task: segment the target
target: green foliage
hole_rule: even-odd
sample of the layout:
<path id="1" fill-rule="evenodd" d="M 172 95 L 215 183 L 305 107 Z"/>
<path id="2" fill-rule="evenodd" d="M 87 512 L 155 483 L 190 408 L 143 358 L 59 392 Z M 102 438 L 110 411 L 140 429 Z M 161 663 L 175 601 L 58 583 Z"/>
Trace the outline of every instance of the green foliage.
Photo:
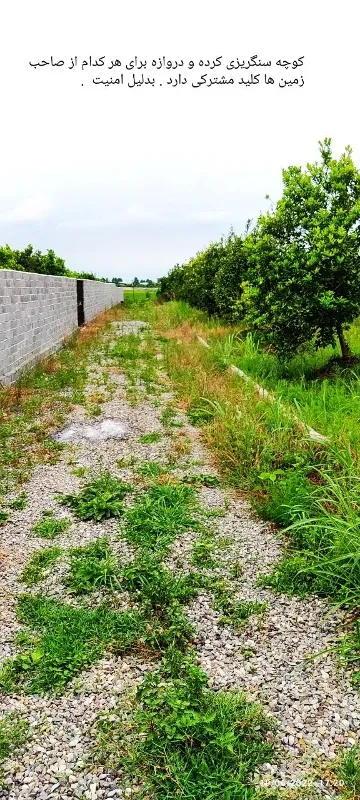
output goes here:
<path id="1" fill-rule="evenodd" d="M 195 515 L 198 510 L 194 488 L 181 484 L 166 483 L 159 485 L 153 485 L 148 490 L 127 513 L 125 533 L 130 542 L 139 546 L 146 550 L 162 551 L 167 548 L 177 535 L 185 531 L 199 528 L 199 521 Z"/>
<path id="2" fill-rule="evenodd" d="M 342 454 L 334 449 L 333 458 L 341 468 L 341 472 L 337 475 L 325 467 L 317 471 L 321 481 L 313 488 L 311 507 L 302 503 L 294 504 L 291 512 L 293 521 L 285 530 L 291 538 L 293 548 L 268 579 L 269 583 L 280 591 L 289 591 L 303 594 L 306 590 L 325 596 L 329 596 L 341 604 L 355 606 L 359 604 L 360 568 L 359 558 L 360 544 L 360 482 L 349 454 Z"/>
<path id="3" fill-rule="evenodd" d="M 99 726 L 97 742 L 103 760 L 117 770 L 124 769 L 130 779 L 139 779 L 145 783 L 144 790 L 157 800 L 174 800 L 185 797 L 194 800 L 208 800 L 218 798 L 226 800 L 250 800 L 256 795 L 251 786 L 251 777 L 256 766 L 272 759 L 273 747 L 269 740 L 271 726 L 257 705 L 248 703 L 241 693 L 220 691 L 215 693 L 207 688 L 207 675 L 187 657 L 177 657 L 174 662 L 166 658 L 158 671 L 147 675 L 137 692 L 137 704 L 130 724 L 113 716 L 105 717 Z"/>
<path id="4" fill-rule="evenodd" d="M 119 337 L 115 344 L 112 348 L 110 352 L 111 357 L 121 362 L 135 361 L 141 357 L 144 357 L 144 353 L 140 351 L 141 339 L 135 332 Z"/>
<path id="5" fill-rule="evenodd" d="M 242 318 L 245 308 L 243 299 L 247 270 L 247 260 L 241 237 L 236 236 L 232 229 L 227 238 L 211 244 L 182 266 L 177 265 L 172 269 L 167 277 L 160 280 L 159 294 L 164 300 L 176 299 L 185 300 L 193 306 L 209 314 L 219 314 L 231 321 L 236 321 Z"/>
<path id="6" fill-rule="evenodd" d="M 252 614 L 261 614 L 265 612 L 267 607 L 267 603 L 261 603 L 257 601 L 244 601 L 234 600 L 234 596 L 236 589 L 231 589 L 224 581 L 220 580 L 213 582 L 207 580 L 204 585 L 208 587 L 213 593 L 214 599 L 214 608 L 223 614 L 219 619 L 219 623 L 223 625 L 229 625 L 238 630 L 242 628 Z"/>
<path id="7" fill-rule="evenodd" d="M 58 535 L 66 531 L 71 524 L 71 520 L 67 518 L 55 519 L 52 510 L 44 510 L 42 513 L 42 518 L 32 527 L 31 531 L 34 535 L 42 538 L 53 539 Z"/>
<path id="8" fill-rule="evenodd" d="M 207 473 L 199 473 L 197 474 L 193 474 L 185 475 L 182 479 L 184 483 L 193 484 L 191 485 L 210 487 L 215 487 L 220 486 L 220 481 L 218 477 Z"/>
<path id="9" fill-rule="evenodd" d="M 138 466 L 137 471 L 142 476 L 152 479 L 154 479 L 168 472 L 169 467 L 162 464 L 156 461 L 149 461 L 142 463 Z"/>
<path id="10" fill-rule="evenodd" d="M 17 250 L 12 250 L 7 243 L 4 247 L 0 247 L 0 269 L 9 269 L 51 275 L 65 276 L 67 273 L 64 260 L 55 255 L 54 251 L 50 249 L 45 255 L 38 250 L 34 251 L 33 247 L 30 243 L 23 251 Z"/>
<path id="11" fill-rule="evenodd" d="M 337 767 L 337 774 L 342 781 L 345 787 L 352 794 L 348 797 L 357 798 L 360 794 L 360 750 L 358 745 L 354 745 L 348 752 L 344 752 Z"/>
<path id="12" fill-rule="evenodd" d="M 221 263 L 214 277 L 214 288 L 213 292 L 216 305 L 216 313 L 231 323 L 236 323 L 243 319 L 247 308 L 247 286 L 246 282 L 248 267 L 248 262 L 243 240 L 241 237 L 237 236 L 231 231 L 223 247 Z"/>
<path id="13" fill-rule="evenodd" d="M 28 503 L 28 497 L 26 492 L 22 492 L 8 504 L 11 509 L 16 510 L 22 510 L 26 508 Z"/>
<path id="14" fill-rule="evenodd" d="M 58 495 L 59 502 L 71 508 L 79 519 L 87 520 L 91 519 L 97 522 L 113 517 L 119 517 L 124 513 L 123 500 L 126 494 L 131 491 L 131 487 L 127 484 L 113 477 L 105 471 L 100 477 L 88 483 L 78 495 Z"/>
<path id="15" fill-rule="evenodd" d="M 211 532 L 205 531 L 196 540 L 192 549 L 192 563 L 197 566 L 203 568 L 212 568 L 216 566 L 216 562 L 213 557 L 214 543 L 214 537 Z"/>
<path id="16" fill-rule="evenodd" d="M 160 441 L 162 437 L 162 433 L 154 431 L 148 434 L 144 434 L 139 437 L 139 442 L 142 444 L 148 444 L 155 443 Z"/>
<path id="17" fill-rule="evenodd" d="M 162 652 L 167 652 L 171 649 L 186 650 L 194 635 L 194 628 L 184 614 L 181 606 L 197 595 L 199 588 L 199 583 L 196 575 L 175 576 L 161 565 L 157 557 L 151 554 L 147 553 L 140 556 L 122 570 L 121 585 L 140 605 L 140 610 L 151 624 L 147 632 L 146 641 L 151 647 Z"/>
<path id="18" fill-rule="evenodd" d="M 253 326 L 262 331 L 267 343 L 272 343 L 278 352 L 288 356 L 310 340 L 317 346 L 333 345 L 338 334 L 344 358 L 348 356 L 348 348 L 343 336 L 343 330 L 360 312 L 360 230 L 358 224 L 360 212 L 360 174 L 352 160 L 349 146 L 338 161 L 332 156 L 330 139 L 325 139 L 320 145 L 321 162 L 307 165 L 306 170 L 293 166 L 283 171 L 283 195 L 272 211 L 260 217 L 254 229 L 245 242 L 245 247 L 249 261 L 249 279 L 253 289 L 253 308 L 249 318 Z"/>
<path id="19" fill-rule="evenodd" d="M 110 610 L 104 606 L 100 606 L 94 610 L 75 608 L 40 595 L 23 595 L 18 599 L 17 619 L 28 627 L 29 633 L 35 630 L 36 637 L 24 637 L 24 649 L 20 654 L 5 663 L 0 673 L 0 686 L 7 694 L 19 689 L 30 694 L 35 694 L 52 691 L 60 692 L 80 670 L 101 658 L 106 647 L 111 647 L 113 651 L 119 654 L 134 646 L 145 632 L 145 624 L 142 616 L 136 611 L 120 613 Z"/>
<path id="20" fill-rule="evenodd" d="M 339 341 L 343 358 L 349 359 L 350 351 L 343 332 L 360 312 L 360 228 L 358 224 L 360 213 L 360 173 L 353 162 L 351 148 L 347 147 L 339 159 L 333 157 L 329 137 L 320 142 L 320 163 L 307 164 L 306 169 L 292 166 L 282 171 L 283 195 L 269 213 L 260 215 L 251 233 L 249 219 L 243 237 L 236 236 L 232 229 L 227 238 L 211 244 L 183 265 L 177 264 L 160 283 L 159 296 L 165 300 L 183 300 L 211 315 L 217 315 L 233 324 L 241 322 L 257 332 L 263 341 L 286 359 L 310 344 L 314 347 L 335 346 L 336 336 Z"/>
<path id="21" fill-rule="evenodd" d="M 71 592 L 75 594 L 86 594 L 97 589 L 113 589 L 119 585 L 117 560 L 112 551 L 109 541 L 104 537 L 97 540 L 83 547 L 73 548 L 69 550 L 70 566 L 70 570 L 65 582 Z"/>
<path id="22" fill-rule="evenodd" d="M 20 747 L 27 740 L 29 733 L 29 727 L 28 723 L 15 713 L 6 713 L 0 720 L 0 781 L 1 779 L 1 762 L 8 758 L 15 749 Z"/>
<path id="23" fill-rule="evenodd" d="M 60 547 L 53 547 L 37 551 L 32 555 L 27 565 L 19 577 L 19 580 L 27 586 L 31 586 L 45 579 L 47 576 L 51 567 L 59 557 L 62 551 Z"/>
<path id="24" fill-rule="evenodd" d="M 157 557 L 147 552 L 139 556 L 122 570 L 122 587 L 135 596 L 138 601 L 151 612 L 162 613 L 175 602 L 183 604 L 188 602 L 197 595 L 199 587 L 196 575 L 191 574 L 175 576 L 162 565 Z"/>
<path id="25" fill-rule="evenodd" d="M 163 409 L 160 419 L 162 423 L 163 423 L 165 427 L 182 427 L 182 422 L 177 422 L 176 419 L 177 413 L 176 409 L 169 405 Z"/>

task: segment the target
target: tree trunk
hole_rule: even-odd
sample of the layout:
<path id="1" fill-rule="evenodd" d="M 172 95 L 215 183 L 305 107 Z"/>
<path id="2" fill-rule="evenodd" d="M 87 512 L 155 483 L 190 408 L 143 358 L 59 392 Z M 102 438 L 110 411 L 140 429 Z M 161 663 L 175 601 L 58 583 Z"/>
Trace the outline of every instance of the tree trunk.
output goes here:
<path id="1" fill-rule="evenodd" d="M 350 348 L 344 336 L 342 326 L 339 322 L 336 327 L 338 337 L 341 349 L 343 360 L 347 360 L 351 359 L 352 355 Z"/>

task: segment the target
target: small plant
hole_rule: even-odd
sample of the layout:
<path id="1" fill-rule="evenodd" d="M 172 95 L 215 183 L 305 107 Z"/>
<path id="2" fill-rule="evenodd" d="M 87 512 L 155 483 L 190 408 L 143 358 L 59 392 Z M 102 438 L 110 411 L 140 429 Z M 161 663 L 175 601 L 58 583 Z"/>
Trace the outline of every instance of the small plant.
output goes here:
<path id="1" fill-rule="evenodd" d="M 219 620 L 220 625 L 228 625 L 240 630 L 252 614 L 263 614 L 267 608 L 267 602 L 262 603 L 255 601 L 240 601 L 234 600 L 234 595 L 236 590 L 230 588 L 223 579 L 215 582 L 207 581 L 209 590 L 212 591 L 214 598 L 214 609 L 222 614 Z"/>
<path id="2" fill-rule="evenodd" d="M 0 788 L 2 788 L 1 783 L 2 776 L 1 763 L 10 756 L 15 749 L 21 747 L 29 736 L 29 724 L 15 713 L 7 713 L 0 720 Z"/>
<path id="3" fill-rule="evenodd" d="M 134 466 L 137 462 L 137 458 L 135 456 L 131 456 L 126 458 L 122 458 L 117 461 L 116 465 L 118 469 L 127 469 Z"/>
<path id="4" fill-rule="evenodd" d="M 108 473 L 104 473 L 99 478 L 89 482 L 81 492 L 77 495 L 62 495 L 58 496 L 59 502 L 71 508 L 79 519 L 99 521 L 113 517 L 120 517 L 124 511 L 124 507 L 122 502 L 126 494 L 131 491 L 131 487 L 127 484 L 112 476 Z"/>
<path id="5" fill-rule="evenodd" d="M 70 570 L 65 583 L 69 588 L 70 591 L 76 594 L 85 594 L 93 591 L 97 589 L 114 589 L 119 583 L 117 562 L 115 557 L 111 550 L 109 542 L 106 538 L 100 538 L 95 541 L 83 547 L 73 548 L 69 551 L 70 563 Z"/>
<path id="6" fill-rule="evenodd" d="M 243 569 L 244 571 L 243 565 L 238 561 L 236 561 L 231 565 L 230 570 L 230 576 L 234 579 L 238 579 L 243 573 Z"/>
<path id="7" fill-rule="evenodd" d="M 88 408 L 88 413 L 90 417 L 96 418 L 102 415 L 102 409 L 100 405 L 89 405 Z"/>
<path id="8" fill-rule="evenodd" d="M 139 442 L 142 444 L 148 444 L 155 443 L 160 441 L 162 437 L 162 433 L 158 432 L 153 432 L 148 434 L 144 434 L 139 437 Z"/>
<path id="9" fill-rule="evenodd" d="M 220 486 L 220 480 L 215 476 L 210 474 L 204 473 L 189 475 L 185 475 L 182 480 L 186 483 L 208 487 L 213 487 Z"/>
<path id="10" fill-rule="evenodd" d="M 179 533 L 191 529 L 198 529 L 199 522 L 195 515 L 198 509 L 194 491 L 192 487 L 181 484 L 165 483 L 153 485 L 127 513 L 125 534 L 129 541 L 145 549 L 156 550 L 164 550 Z"/>
<path id="11" fill-rule="evenodd" d="M 163 411 L 160 418 L 163 424 L 168 427 L 183 427 L 183 424 L 180 422 L 176 422 L 175 419 L 177 415 L 177 411 L 171 406 L 166 406 Z"/>
<path id="12" fill-rule="evenodd" d="M 60 547 L 53 547 L 34 552 L 27 565 L 19 577 L 20 581 L 28 586 L 31 586 L 43 580 L 47 577 L 50 568 L 59 557 L 62 551 Z"/>
<path id="13" fill-rule="evenodd" d="M 9 518 L 9 514 L 5 512 L 0 511 L 0 526 L 5 524 Z"/>
<path id="14" fill-rule="evenodd" d="M 173 440 L 171 447 L 171 454 L 174 459 L 180 458 L 191 453 L 191 441 L 183 436 L 177 435 Z"/>
<path id="15" fill-rule="evenodd" d="M 71 526 L 71 520 L 67 518 L 55 519 L 51 510 L 45 510 L 42 515 L 42 519 L 32 527 L 31 532 L 36 536 L 48 539 L 53 539 L 60 534 L 66 531 Z"/>
<path id="16" fill-rule="evenodd" d="M 11 509 L 18 510 L 22 510 L 27 507 L 28 502 L 27 492 L 22 492 L 8 504 Z"/>
<path id="17" fill-rule="evenodd" d="M 203 533 L 194 543 L 192 551 L 192 563 L 197 566 L 203 568 L 212 568 L 217 565 L 213 557 L 214 541 L 214 536 L 208 533 Z"/>
<path id="18" fill-rule="evenodd" d="M 85 477 L 89 470 L 85 467 L 78 467 L 78 468 L 73 469 L 71 474 L 75 475 L 77 477 L 81 478 Z"/>
<path id="19" fill-rule="evenodd" d="M 167 473 L 169 468 L 156 461 L 149 461 L 141 464 L 137 467 L 137 472 L 143 476 L 153 479 L 158 477 Z"/>
<path id="20" fill-rule="evenodd" d="M 336 770 L 339 777 L 342 781 L 346 789 L 350 791 L 351 795 L 348 797 L 357 798 L 360 794 L 360 749 L 358 745 L 354 745 L 348 752 L 344 753 Z"/>

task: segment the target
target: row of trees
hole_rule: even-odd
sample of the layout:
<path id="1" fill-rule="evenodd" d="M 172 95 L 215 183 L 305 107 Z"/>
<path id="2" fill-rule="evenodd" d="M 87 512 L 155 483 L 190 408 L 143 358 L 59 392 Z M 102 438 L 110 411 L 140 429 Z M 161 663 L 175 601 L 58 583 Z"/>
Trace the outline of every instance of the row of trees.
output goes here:
<path id="1" fill-rule="evenodd" d="M 110 279 L 97 277 L 94 273 L 88 272 L 79 272 L 68 270 L 65 265 L 65 261 L 61 258 L 51 249 L 44 253 L 39 250 L 34 250 L 33 246 L 30 244 L 22 250 L 14 250 L 7 244 L 0 248 L 0 269 L 7 269 L 58 276 L 101 281 L 108 283 Z M 122 285 L 122 279 L 113 278 L 111 282 L 117 285 Z"/>
<path id="2" fill-rule="evenodd" d="M 334 344 L 337 335 L 344 359 L 351 356 L 344 332 L 360 312 L 360 174 L 353 161 L 349 146 L 337 161 L 332 155 L 331 139 L 319 142 L 321 160 L 303 168 L 292 166 L 282 171 L 283 191 L 282 198 L 253 224 L 249 219 L 243 236 L 236 236 L 232 229 L 228 236 L 214 243 L 182 265 L 177 264 L 160 282 L 160 294 L 166 299 L 182 299 L 210 314 L 216 314 L 232 323 L 243 323 L 255 331 L 282 356 L 290 356 L 311 341 L 317 347 Z"/>
<path id="3" fill-rule="evenodd" d="M 0 269 L 9 269 L 51 275 L 84 279 L 96 280 L 107 283 L 111 282 L 119 287 L 124 286 L 130 286 L 151 288 L 157 286 L 157 283 L 150 279 L 138 279 L 136 276 L 133 281 L 125 284 L 122 278 L 113 277 L 110 282 L 107 278 L 99 278 L 94 273 L 88 272 L 81 272 L 71 271 L 66 268 L 64 259 L 56 256 L 54 251 L 50 249 L 47 253 L 43 253 L 39 250 L 35 250 L 31 244 L 22 250 L 14 250 L 7 244 L 0 248 Z"/>

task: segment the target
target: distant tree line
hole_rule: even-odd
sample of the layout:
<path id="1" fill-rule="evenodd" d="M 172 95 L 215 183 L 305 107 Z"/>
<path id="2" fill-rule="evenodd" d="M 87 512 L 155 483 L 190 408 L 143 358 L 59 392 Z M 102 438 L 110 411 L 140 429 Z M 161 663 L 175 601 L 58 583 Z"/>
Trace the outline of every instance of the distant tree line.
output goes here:
<path id="1" fill-rule="evenodd" d="M 167 276 L 159 280 L 159 294 L 164 300 L 180 299 L 210 314 L 251 329 L 280 355 L 288 357 L 311 342 L 314 347 L 334 345 L 337 336 L 344 358 L 350 358 L 345 332 L 349 325 L 360 313 L 360 174 L 352 159 L 352 151 L 349 146 L 337 161 L 332 155 L 331 139 L 319 142 L 321 160 L 303 168 L 292 166 L 282 171 L 283 193 L 279 201 L 259 217 L 254 225 L 250 219 L 242 236 L 236 236 L 233 230 L 182 265 L 176 264 Z"/>
<path id="2" fill-rule="evenodd" d="M 65 265 L 65 261 L 61 258 L 51 249 L 44 253 L 39 250 L 34 250 L 33 246 L 30 244 L 22 250 L 14 250 L 7 244 L 4 246 L 0 247 L 0 269 L 16 270 L 42 274 L 47 275 L 52 275 L 82 279 L 95 280 L 108 283 L 110 282 L 119 287 L 124 286 L 131 286 L 148 288 L 157 287 L 157 282 L 150 279 L 139 279 L 135 277 L 132 282 L 125 283 L 122 278 L 114 277 L 110 281 L 108 278 L 98 277 L 92 272 L 79 272 L 68 270 Z"/>

